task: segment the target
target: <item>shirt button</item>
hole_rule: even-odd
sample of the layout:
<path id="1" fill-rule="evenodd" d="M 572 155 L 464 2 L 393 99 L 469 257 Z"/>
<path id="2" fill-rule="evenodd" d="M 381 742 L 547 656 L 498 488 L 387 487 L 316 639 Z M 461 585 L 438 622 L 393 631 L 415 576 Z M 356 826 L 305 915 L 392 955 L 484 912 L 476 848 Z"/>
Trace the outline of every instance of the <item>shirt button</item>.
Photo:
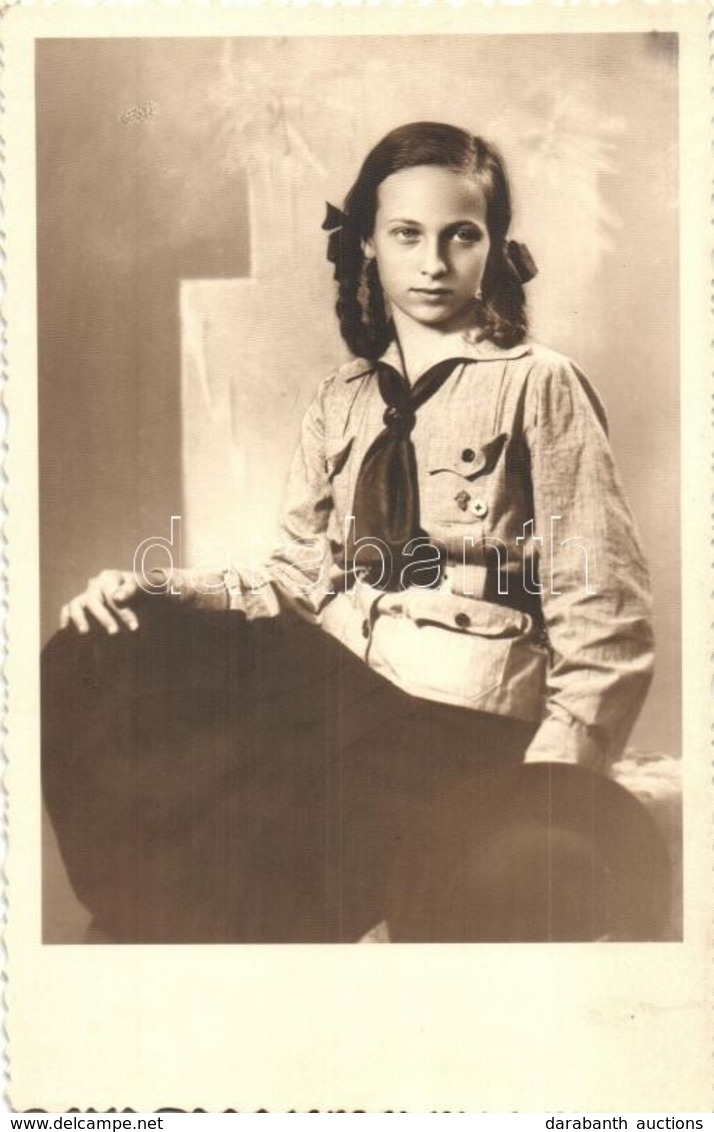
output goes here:
<path id="1" fill-rule="evenodd" d="M 364 638 L 369 638 L 370 632 L 369 620 L 364 620 L 362 624 L 362 634 Z"/>
<path id="2" fill-rule="evenodd" d="M 470 618 L 467 613 L 462 612 L 458 612 L 455 617 L 455 624 L 461 628 L 465 628 L 469 626 L 471 622 Z"/>
<path id="3" fill-rule="evenodd" d="M 461 459 L 465 462 L 471 463 L 475 460 L 476 454 L 474 450 L 470 448 L 465 448 L 461 454 Z"/>
<path id="4" fill-rule="evenodd" d="M 470 508 L 473 514 L 480 518 L 484 518 L 488 513 L 488 506 L 482 499 L 473 499 L 470 504 Z"/>

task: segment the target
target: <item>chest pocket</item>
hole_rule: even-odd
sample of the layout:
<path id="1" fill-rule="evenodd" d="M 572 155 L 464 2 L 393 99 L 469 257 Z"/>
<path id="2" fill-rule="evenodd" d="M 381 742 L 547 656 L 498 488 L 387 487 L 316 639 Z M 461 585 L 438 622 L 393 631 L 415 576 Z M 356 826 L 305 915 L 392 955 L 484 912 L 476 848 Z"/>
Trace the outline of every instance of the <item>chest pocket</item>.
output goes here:
<path id="1" fill-rule="evenodd" d="M 501 433 L 482 444 L 470 442 L 467 435 L 446 442 L 441 438 L 434 438 L 429 449 L 428 469 L 424 484 L 423 517 L 427 522 L 431 519 L 440 523 L 487 524 L 494 502 L 495 474 L 508 439 L 508 433 Z"/>

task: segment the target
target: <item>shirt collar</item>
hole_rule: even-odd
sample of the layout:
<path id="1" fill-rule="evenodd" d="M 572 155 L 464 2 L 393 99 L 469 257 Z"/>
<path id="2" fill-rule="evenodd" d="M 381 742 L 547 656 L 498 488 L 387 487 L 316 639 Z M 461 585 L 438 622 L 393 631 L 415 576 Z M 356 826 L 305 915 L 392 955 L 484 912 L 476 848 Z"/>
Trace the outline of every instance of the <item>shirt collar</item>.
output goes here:
<path id="1" fill-rule="evenodd" d="M 523 357 L 531 353 L 531 346 L 525 341 L 508 348 L 498 346 L 489 339 L 478 340 L 476 332 L 472 330 L 445 335 L 440 341 L 440 345 L 429 359 L 429 367 L 442 361 L 452 359 L 466 359 L 476 361 L 493 361 Z M 400 372 L 402 371 L 400 352 L 394 338 L 379 359 Z M 364 359 L 356 359 L 346 375 L 345 380 L 351 381 L 373 372 L 375 366 Z"/>

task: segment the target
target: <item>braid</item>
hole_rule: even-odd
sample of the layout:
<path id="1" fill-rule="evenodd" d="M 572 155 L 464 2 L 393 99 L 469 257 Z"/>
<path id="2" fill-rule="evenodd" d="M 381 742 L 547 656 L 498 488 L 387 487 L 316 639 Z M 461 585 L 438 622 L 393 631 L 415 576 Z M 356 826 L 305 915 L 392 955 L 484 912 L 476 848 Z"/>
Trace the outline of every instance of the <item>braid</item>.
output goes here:
<path id="1" fill-rule="evenodd" d="M 338 260 L 336 264 L 336 275 L 339 281 L 336 309 L 341 334 L 350 351 L 357 356 L 361 355 L 365 331 L 363 312 L 359 297 L 360 276 L 363 258 L 358 234 L 350 228 L 344 227 L 340 233 Z"/>
<path id="2" fill-rule="evenodd" d="M 354 355 L 374 361 L 383 353 L 391 336 L 391 325 L 387 318 L 383 294 L 375 261 L 364 258 L 358 234 L 343 230 L 340 245 L 339 284 L 336 311 L 343 340 Z"/>
<path id="3" fill-rule="evenodd" d="M 479 305 L 478 315 L 484 336 L 492 340 L 496 345 L 506 348 L 520 343 L 528 332 L 528 322 L 525 292 L 521 281 L 508 263 L 503 249 L 492 249 L 493 259 L 489 258 L 483 282 L 484 299 Z"/>
<path id="4" fill-rule="evenodd" d="M 364 353 L 362 348 L 364 335 L 364 330 L 361 307 L 357 295 L 357 281 L 343 276 L 340 281 L 336 309 L 341 335 L 349 349 L 355 356 L 360 356 Z"/>
<path id="5" fill-rule="evenodd" d="M 492 340 L 496 345 L 506 348 L 519 344 L 528 333 L 528 321 L 522 284 L 514 281 L 499 288 L 499 293 L 483 304 L 480 323 L 486 337 Z"/>
<path id="6" fill-rule="evenodd" d="M 366 277 L 368 328 L 370 340 L 370 352 L 367 356 L 371 359 L 380 356 L 386 348 L 392 336 L 392 325 L 387 315 L 383 292 L 379 278 L 377 265 L 375 260 L 371 260 L 367 264 L 365 275 Z"/>

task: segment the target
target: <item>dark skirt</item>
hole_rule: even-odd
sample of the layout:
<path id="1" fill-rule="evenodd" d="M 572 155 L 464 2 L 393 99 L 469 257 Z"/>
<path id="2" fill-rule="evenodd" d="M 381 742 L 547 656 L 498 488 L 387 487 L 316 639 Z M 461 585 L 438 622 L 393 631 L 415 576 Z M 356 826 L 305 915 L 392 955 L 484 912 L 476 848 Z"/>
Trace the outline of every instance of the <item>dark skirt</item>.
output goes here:
<path id="1" fill-rule="evenodd" d="M 406 694 L 375 673 L 330 636 L 290 615 L 250 622 L 241 615 L 192 611 L 165 598 L 150 598 L 139 606 L 140 630 L 111 637 L 98 627 L 85 636 L 68 627 L 49 642 L 42 656 L 42 769 L 44 794 L 72 885 L 102 932 L 118 942 L 352 942 L 390 915 L 395 896 L 413 887 L 413 873 L 431 869 L 436 800 L 479 789 L 485 772 L 520 763 L 535 728 L 531 724 L 434 703 Z"/>

